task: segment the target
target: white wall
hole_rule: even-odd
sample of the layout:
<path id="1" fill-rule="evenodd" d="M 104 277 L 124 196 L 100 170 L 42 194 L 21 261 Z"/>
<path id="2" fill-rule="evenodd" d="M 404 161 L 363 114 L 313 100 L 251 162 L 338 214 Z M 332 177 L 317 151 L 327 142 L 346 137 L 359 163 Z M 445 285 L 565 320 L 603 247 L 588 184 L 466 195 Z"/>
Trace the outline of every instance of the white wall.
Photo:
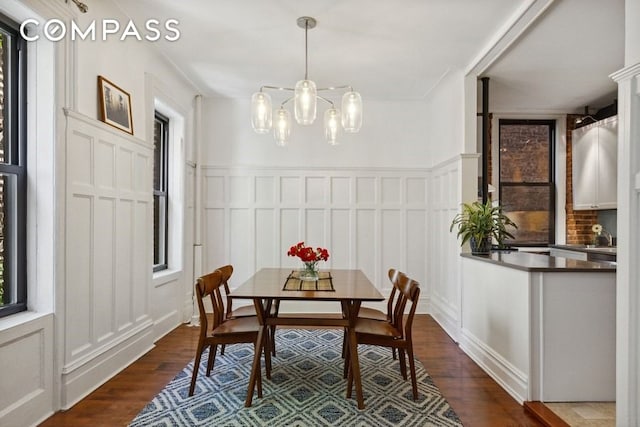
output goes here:
<path id="1" fill-rule="evenodd" d="M 204 103 L 203 154 L 203 163 L 207 165 L 279 166 L 297 167 L 304 166 L 333 168 L 348 167 L 381 167 L 426 168 L 431 163 L 425 136 L 428 131 L 426 124 L 427 113 L 424 101 L 380 101 L 364 97 L 364 119 L 361 131 L 356 134 L 340 133 L 339 138 L 341 145 L 329 146 L 324 140 L 321 113 L 325 110 L 319 109 L 319 115 L 314 124 L 308 127 L 293 125 L 290 144 L 285 148 L 276 146 L 272 134 L 260 135 L 253 132 L 250 122 L 250 100 L 206 99 Z"/>
<path id="2" fill-rule="evenodd" d="M 360 268 L 385 296 L 389 294 L 391 286 L 386 274 L 389 268 L 399 269 L 427 287 L 426 257 L 428 173 L 426 169 L 370 168 L 311 169 L 307 168 L 238 168 L 206 167 L 204 173 L 204 196 L 205 270 L 209 271 L 227 263 L 234 265 L 233 287 L 241 283 L 261 267 L 301 268 L 300 259 L 286 256 L 289 247 L 303 240 L 309 245 L 329 248 L 330 259 L 319 268 Z M 291 307 L 282 307 L 296 312 L 333 310 L 338 312 L 340 307 L 319 307 L 306 303 Z M 428 293 L 424 291 L 422 309 L 426 308 Z"/>
<path id="3" fill-rule="evenodd" d="M 640 15 L 640 0 L 625 0 L 625 66 L 629 66 L 640 62 L 640 24 L 637 19 Z"/>
<path id="4" fill-rule="evenodd" d="M 427 110 L 424 125 L 425 136 L 428 144 L 429 166 L 437 165 L 450 159 L 464 152 L 465 108 L 465 95 L 464 76 L 461 70 L 451 70 L 442 79 L 437 86 L 430 91 L 426 98 Z"/>
<path id="5" fill-rule="evenodd" d="M 80 41 L 73 43 L 59 42 L 50 48 L 44 42 L 29 45 L 29 54 L 50 52 L 49 62 L 30 57 L 30 78 L 38 83 L 29 94 L 39 94 L 29 102 L 29 153 L 29 312 L 0 320 L 0 360 L 24 360 L 36 374 L 25 377 L 22 369 L 9 370 L 3 375 L 0 408 L 0 425 L 35 425 L 57 409 L 69 407 L 149 349 L 155 340 L 189 316 L 192 273 L 191 248 L 183 249 L 192 243 L 193 177 L 193 98 L 197 92 L 163 59 L 157 46 L 142 42 L 112 39 L 106 42 Z M 164 277 L 159 284 L 152 276 L 152 206 L 151 202 L 152 135 L 149 131 L 156 97 L 170 106 L 183 119 L 183 131 L 175 138 L 182 168 L 174 183 L 178 203 L 172 206 L 174 219 L 180 219 L 172 232 L 178 248 L 170 277 Z M 103 75 L 132 95 L 134 137 L 97 122 L 97 75 Z M 28 17 L 58 18 L 69 24 L 78 12 L 74 5 L 63 1 L 10 0 L 0 5 L 0 11 L 20 21 Z M 75 17 L 81 28 L 91 21 L 106 18 L 128 21 L 109 0 L 89 4 L 89 13 Z M 42 129 L 49 129 L 50 141 Z M 42 89 L 51 93 L 42 98 Z"/>

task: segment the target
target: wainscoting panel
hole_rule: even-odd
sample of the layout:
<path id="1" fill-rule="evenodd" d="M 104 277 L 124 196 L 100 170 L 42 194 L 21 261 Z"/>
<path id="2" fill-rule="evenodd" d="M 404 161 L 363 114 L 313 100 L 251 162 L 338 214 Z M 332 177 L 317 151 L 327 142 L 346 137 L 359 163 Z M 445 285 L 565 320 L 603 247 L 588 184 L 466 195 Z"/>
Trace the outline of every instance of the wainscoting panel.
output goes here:
<path id="1" fill-rule="evenodd" d="M 461 198 L 459 186 L 461 169 L 463 160 L 457 157 L 432 170 L 428 193 L 430 222 L 428 229 L 427 250 L 430 255 L 428 274 L 431 292 L 429 310 L 434 317 L 453 339 L 458 341 L 460 329 L 461 315 L 460 255 L 461 250 L 455 232 L 449 232 L 451 221 L 460 209 Z M 417 188 L 416 195 L 420 192 Z M 419 187 L 414 183 L 414 187 Z"/>
<path id="2" fill-rule="evenodd" d="M 59 343 L 64 346 L 62 365 L 61 398 L 62 407 L 67 408 L 150 348 L 152 344 L 149 296 L 152 257 L 150 245 L 153 220 L 151 184 L 152 168 L 152 147 L 140 140 L 77 113 L 67 111 L 67 141 L 66 160 L 67 170 L 65 216 L 65 250 L 66 280 L 61 282 L 65 305 L 61 312 L 64 326 Z"/>
<path id="3" fill-rule="evenodd" d="M 300 259 L 287 256 L 288 248 L 301 240 L 315 247 L 327 247 L 331 255 L 329 261 L 321 264 L 321 268 L 360 268 L 384 294 L 388 294 L 389 286 L 387 271 L 391 266 L 405 271 L 423 284 L 423 301 L 427 301 L 429 296 L 427 276 L 427 241 L 429 226 L 429 212 L 427 204 L 428 170 L 406 169 L 342 169 L 338 170 L 283 168 L 228 168 L 211 166 L 203 167 L 204 179 L 204 268 L 210 270 L 227 263 L 234 264 L 233 287 L 243 282 L 259 268 L 268 267 L 300 268 Z M 420 310 L 426 312 L 426 303 Z"/>

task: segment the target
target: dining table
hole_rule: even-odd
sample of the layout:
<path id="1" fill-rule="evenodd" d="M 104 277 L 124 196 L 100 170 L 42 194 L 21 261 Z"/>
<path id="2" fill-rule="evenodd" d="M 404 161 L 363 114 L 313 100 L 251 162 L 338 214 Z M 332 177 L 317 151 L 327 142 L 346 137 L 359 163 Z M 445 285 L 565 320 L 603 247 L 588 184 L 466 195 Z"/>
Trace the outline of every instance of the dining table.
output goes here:
<path id="1" fill-rule="evenodd" d="M 365 409 L 355 331 L 355 325 L 362 302 L 384 301 L 384 297 L 360 269 L 342 269 L 320 270 L 318 280 L 303 280 L 296 270 L 289 268 L 262 268 L 229 294 L 232 299 L 240 300 L 252 299 L 260 325 L 250 379 L 244 407 L 251 407 L 257 375 L 261 375 L 260 357 L 265 347 L 268 334 L 267 328 L 277 326 L 327 327 L 331 328 L 340 327 L 345 328 L 347 335 L 346 343 L 350 356 L 351 370 L 355 386 L 358 409 Z M 278 309 L 272 310 L 282 301 L 304 302 L 309 301 L 331 301 L 339 303 L 341 316 L 329 313 L 293 313 L 281 314 Z M 346 397 L 350 399 L 352 390 L 347 389 Z"/>

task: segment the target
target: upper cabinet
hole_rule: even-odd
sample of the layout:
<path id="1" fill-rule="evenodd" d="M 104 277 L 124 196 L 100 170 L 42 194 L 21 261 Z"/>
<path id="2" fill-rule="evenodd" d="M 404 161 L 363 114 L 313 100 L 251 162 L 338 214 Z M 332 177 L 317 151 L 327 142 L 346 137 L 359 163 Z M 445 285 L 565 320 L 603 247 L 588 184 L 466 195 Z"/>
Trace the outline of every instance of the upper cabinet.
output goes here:
<path id="1" fill-rule="evenodd" d="M 617 129 L 618 123 L 617 116 L 611 117 L 577 129 L 572 132 L 572 158 L 573 210 L 613 209 L 617 208 Z"/>

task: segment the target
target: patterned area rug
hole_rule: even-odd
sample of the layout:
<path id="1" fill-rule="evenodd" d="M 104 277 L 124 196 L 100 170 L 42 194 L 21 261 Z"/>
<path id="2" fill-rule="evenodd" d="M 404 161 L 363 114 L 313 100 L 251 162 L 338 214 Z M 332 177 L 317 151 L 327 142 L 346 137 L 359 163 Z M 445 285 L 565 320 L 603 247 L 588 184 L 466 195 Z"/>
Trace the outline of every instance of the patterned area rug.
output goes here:
<path id="1" fill-rule="evenodd" d="M 277 356 L 272 359 L 272 380 L 267 380 L 263 374 L 263 398 L 254 397 L 251 409 L 244 406 L 253 353 L 253 345 L 241 344 L 227 346 L 224 356 L 217 355 L 211 377 L 205 377 L 207 354 L 203 356 L 194 397 L 189 398 L 188 393 L 193 365 L 193 361 L 171 381 L 131 422 L 130 427 L 149 426 L 390 426 L 462 426 L 460 420 L 436 387 L 420 362 L 416 360 L 419 400 L 413 402 L 410 379 L 405 382 L 400 374 L 398 361 L 392 359 L 390 349 L 364 345 L 359 346 L 364 395 L 366 408 L 358 411 L 354 390 L 352 399 L 345 399 L 346 381 L 342 378 L 343 362 L 341 356 L 342 332 L 337 330 L 314 330 L 278 329 L 276 336 Z"/>

